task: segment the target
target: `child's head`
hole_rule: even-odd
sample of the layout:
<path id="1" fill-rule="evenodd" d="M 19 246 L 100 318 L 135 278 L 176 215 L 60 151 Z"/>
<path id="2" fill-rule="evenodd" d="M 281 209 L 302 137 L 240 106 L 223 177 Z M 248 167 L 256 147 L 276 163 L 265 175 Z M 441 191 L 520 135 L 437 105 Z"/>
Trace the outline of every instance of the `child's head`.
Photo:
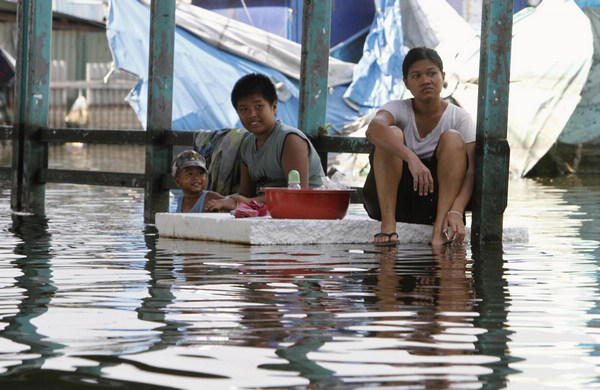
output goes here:
<path id="1" fill-rule="evenodd" d="M 259 95 L 267 101 L 271 106 L 277 99 L 277 94 L 276 89 L 272 81 L 265 74 L 253 73 L 252 74 L 248 74 L 239 79 L 234 86 L 231 95 L 231 101 L 236 111 L 238 107 L 238 101 L 242 98 L 252 95 Z"/>
<path id="2" fill-rule="evenodd" d="M 423 60 L 428 60 L 432 62 L 437 68 L 438 66 L 440 72 L 443 72 L 443 63 L 441 58 L 437 52 L 433 49 L 425 47 L 418 47 L 410 50 L 406 55 L 403 61 L 402 70 L 403 74 L 403 78 L 407 79 L 409 70 L 412 65 L 418 61 Z"/>
<path id="3" fill-rule="evenodd" d="M 204 157 L 198 153 L 192 150 L 185 150 L 178 155 L 173 161 L 171 166 L 172 174 L 177 185 L 183 191 L 185 195 L 191 195 L 201 193 L 204 189 L 207 183 L 207 176 L 206 163 Z"/>

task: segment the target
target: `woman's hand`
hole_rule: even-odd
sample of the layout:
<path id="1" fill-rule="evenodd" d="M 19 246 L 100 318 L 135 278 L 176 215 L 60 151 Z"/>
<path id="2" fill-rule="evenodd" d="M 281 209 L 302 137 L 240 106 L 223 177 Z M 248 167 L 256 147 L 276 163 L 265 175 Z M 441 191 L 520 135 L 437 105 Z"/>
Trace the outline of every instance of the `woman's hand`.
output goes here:
<path id="1" fill-rule="evenodd" d="M 444 218 L 442 231 L 446 236 L 451 243 L 456 245 L 462 244 L 465 238 L 466 234 L 465 226 L 463 220 L 463 214 L 457 211 L 450 210 Z"/>
<path id="2" fill-rule="evenodd" d="M 413 185 L 414 191 L 418 191 L 420 196 L 424 196 L 434 192 L 434 181 L 431 173 L 429 169 L 423 164 L 419 158 L 415 156 L 408 163 L 409 169 L 413 177 Z"/>

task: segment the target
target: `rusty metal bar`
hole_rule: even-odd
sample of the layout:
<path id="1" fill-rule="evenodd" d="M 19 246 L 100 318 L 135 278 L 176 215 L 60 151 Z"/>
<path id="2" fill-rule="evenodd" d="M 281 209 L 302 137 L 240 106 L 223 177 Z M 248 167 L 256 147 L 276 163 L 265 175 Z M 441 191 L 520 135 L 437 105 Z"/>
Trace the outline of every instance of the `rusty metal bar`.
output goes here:
<path id="1" fill-rule="evenodd" d="M 18 2 L 17 15 L 18 48 L 16 70 L 14 124 L 12 135 L 12 145 L 13 149 L 12 160 L 11 208 L 15 211 L 29 212 L 38 215 L 45 215 L 45 185 L 35 180 L 39 170 L 48 167 L 48 144 L 39 141 L 39 128 L 48 124 L 49 75 L 50 71 L 52 23 L 52 2 L 44 0 L 23 0 Z"/>
<path id="2" fill-rule="evenodd" d="M 496 1 L 486 0 L 483 2 L 480 56 L 479 91 L 475 171 L 475 184 L 472 202 L 473 206 L 472 240 L 473 244 L 494 243 L 502 242 L 503 214 L 507 204 L 510 150 L 507 140 L 507 126 L 513 13 L 513 0 Z"/>
<path id="3" fill-rule="evenodd" d="M 314 136 L 318 134 L 320 127 L 325 127 L 328 92 L 328 68 L 330 41 L 331 7 L 331 0 L 304 0 L 303 7 L 303 18 L 300 79 L 299 113 L 298 128 L 307 134 Z"/>
<path id="4" fill-rule="evenodd" d="M 175 20 L 175 0 L 153 0 L 151 4 L 151 22 L 150 26 L 148 111 L 146 135 L 146 178 L 144 198 L 144 222 L 150 224 L 154 223 L 155 212 L 168 212 L 169 202 L 169 191 L 163 187 L 163 176 L 168 172 L 172 158 L 172 148 L 165 141 L 167 134 L 171 132 L 172 120 L 172 113 L 174 46 Z"/>

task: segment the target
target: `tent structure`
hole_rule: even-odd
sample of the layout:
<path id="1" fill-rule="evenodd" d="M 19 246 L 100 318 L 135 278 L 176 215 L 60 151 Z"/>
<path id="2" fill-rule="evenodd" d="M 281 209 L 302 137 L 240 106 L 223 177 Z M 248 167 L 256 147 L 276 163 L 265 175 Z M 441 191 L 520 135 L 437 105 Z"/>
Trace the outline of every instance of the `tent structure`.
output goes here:
<path id="1" fill-rule="evenodd" d="M 296 125 L 298 121 L 298 109 L 300 61 L 300 45 L 275 35 L 189 4 L 178 3 L 176 11 L 173 88 L 173 109 L 172 128 L 179 130 L 216 129 L 242 126 L 230 101 L 230 92 L 236 81 L 247 73 L 260 72 L 269 76 L 278 89 L 278 117 L 288 124 Z M 141 80 L 128 96 L 128 100 L 134 109 L 142 125 L 146 127 L 147 111 L 148 61 L 150 10 L 148 0 L 120 0 L 110 2 L 107 24 L 107 36 L 116 67 L 136 74 Z M 327 111 L 327 121 L 335 129 L 356 118 L 358 113 L 342 101 L 341 97 L 352 77 L 355 64 L 349 63 L 330 57 L 329 86 L 329 99 Z"/>
<path id="2" fill-rule="evenodd" d="M 558 141 L 563 143 L 570 144 L 588 143 L 596 140 L 596 144 L 600 144 L 600 9 L 587 7 L 582 9 L 585 14 L 589 19 L 593 36 L 593 53 L 592 62 L 587 80 L 581 93 L 581 100 L 575 109 L 559 136 Z"/>
<path id="3" fill-rule="evenodd" d="M 514 18 L 511 60 L 507 139 L 511 148 L 510 163 L 511 175 L 519 177 L 526 175 L 554 144 L 581 100 L 581 92 L 588 79 L 593 53 L 593 36 L 589 19 L 573 0 L 544 0 L 538 7 L 525 9 L 516 14 Z M 470 44 L 456 45 L 449 41 L 438 50 L 452 59 L 448 63 L 447 77 L 454 85 L 451 97 L 476 117 L 477 108 L 479 49 L 479 38 L 474 36 Z M 455 52 L 453 58 L 447 55 Z"/>
<path id="4" fill-rule="evenodd" d="M 515 15 L 512 42 L 507 139 L 511 149 L 510 174 L 517 177 L 526 175 L 557 141 L 575 143 L 585 142 L 600 137 L 600 69 L 597 65 L 600 60 L 600 10 L 596 8 L 581 9 L 573 0 L 545 0 L 537 7 L 525 8 Z M 388 100 L 411 97 L 402 84 L 401 64 L 408 47 L 419 46 L 435 47 L 445 62 L 446 84 L 443 94 L 470 112 L 473 118 L 477 118 L 480 37 L 444 0 L 421 2 L 414 0 L 381 0 L 380 10 L 367 38 L 363 56 L 355 70 L 355 77 L 344 96 L 363 112 L 376 108 Z"/>
<path id="5" fill-rule="evenodd" d="M 511 149 L 510 170 L 515 177 L 527 174 L 558 140 L 576 143 L 598 137 L 599 77 L 598 63 L 600 50 L 598 40 L 600 13 L 595 7 L 583 10 L 572 0 L 545 0 L 537 7 L 525 8 L 514 16 L 511 62 L 511 76 L 507 138 Z M 443 58 L 446 72 L 446 87 L 442 94 L 468 110 L 475 120 L 477 116 L 480 35 L 444 0 L 376 0 L 376 14 L 364 46 L 363 55 L 357 65 L 330 58 L 327 122 L 332 125 L 330 134 L 362 135 L 371 114 L 387 100 L 411 97 L 402 81 L 401 65 L 408 48 L 418 46 L 435 47 Z M 179 3 L 176 14 L 177 27 L 175 39 L 173 129 L 216 129 L 239 126 L 238 118 L 229 101 L 229 93 L 236 80 L 246 73 L 259 72 L 269 75 L 277 85 L 279 94 L 278 117 L 288 124 L 297 125 L 299 89 L 300 45 L 288 40 L 189 4 Z M 116 66 L 138 75 L 142 81 L 130 93 L 129 100 L 144 125 L 146 117 L 149 0 L 120 0 L 111 2 L 106 31 Z"/>

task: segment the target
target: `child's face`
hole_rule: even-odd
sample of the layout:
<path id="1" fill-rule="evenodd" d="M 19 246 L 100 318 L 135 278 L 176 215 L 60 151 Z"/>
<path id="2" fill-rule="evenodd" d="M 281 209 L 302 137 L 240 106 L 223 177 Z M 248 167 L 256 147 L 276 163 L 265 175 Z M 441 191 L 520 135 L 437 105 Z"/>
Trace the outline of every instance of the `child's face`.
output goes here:
<path id="1" fill-rule="evenodd" d="M 259 94 L 251 95 L 239 99 L 237 105 L 237 112 L 242 124 L 248 131 L 257 136 L 260 137 L 261 135 L 268 136 L 274 127 L 276 122 L 277 101 L 274 101 L 272 105 Z"/>
<path id="2" fill-rule="evenodd" d="M 194 166 L 178 169 L 178 170 L 174 179 L 176 184 L 183 192 L 187 196 L 194 196 L 202 193 L 207 184 L 207 174 L 205 170 L 200 167 Z"/>

